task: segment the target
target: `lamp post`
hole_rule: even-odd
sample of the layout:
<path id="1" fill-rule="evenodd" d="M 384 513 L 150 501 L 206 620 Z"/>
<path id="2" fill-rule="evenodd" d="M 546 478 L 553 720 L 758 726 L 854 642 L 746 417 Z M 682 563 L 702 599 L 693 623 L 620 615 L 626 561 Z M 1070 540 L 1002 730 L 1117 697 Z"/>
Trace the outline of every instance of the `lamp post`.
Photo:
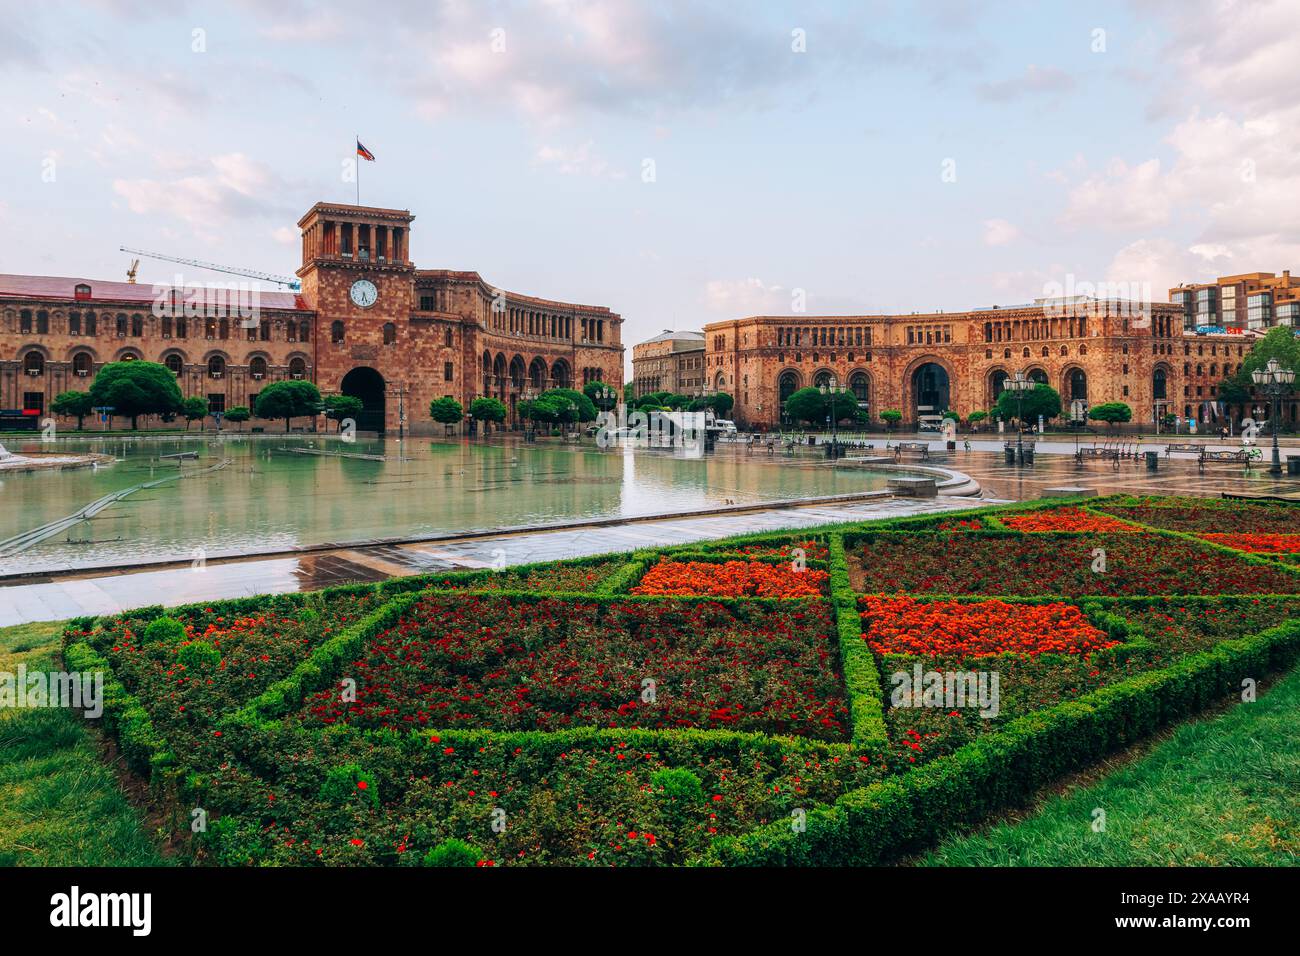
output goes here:
<path id="1" fill-rule="evenodd" d="M 526 403 L 525 424 L 525 443 L 531 443 L 535 441 L 535 433 L 533 428 L 532 411 L 531 405 L 536 398 L 538 393 L 532 387 L 525 387 L 522 393 L 522 399 Z"/>
<path id="2" fill-rule="evenodd" d="M 834 462 L 838 458 L 837 433 L 838 417 L 836 411 L 837 397 L 847 391 L 846 387 L 838 384 L 836 379 L 832 376 L 827 382 L 819 386 L 820 393 L 830 399 L 830 417 L 832 428 L 831 458 Z"/>
<path id="3" fill-rule="evenodd" d="M 1037 383 L 1024 375 L 1023 371 L 1016 371 L 1014 375 L 1004 380 L 1002 388 L 1012 390 L 1016 402 L 1017 414 L 1017 435 L 1016 454 L 1017 464 L 1024 465 L 1023 432 L 1023 425 L 1022 412 L 1024 395 L 1030 390 L 1036 387 Z"/>
<path id="4" fill-rule="evenodd" d="M 1256 386 L 1270 399 L 1270 421 L 1272 428 L 1272 464 L 1268 474 L 1275 476 L 1282 476 L 1278 435 L 1277 407 L 1280 397 L 1291 390 L 1296 374 L 1295 370 L 1281 367 L 1276 358 L 1271 358 L 1265 367 L 1256 369 L 1252 373 L 1252 378 Z"/>

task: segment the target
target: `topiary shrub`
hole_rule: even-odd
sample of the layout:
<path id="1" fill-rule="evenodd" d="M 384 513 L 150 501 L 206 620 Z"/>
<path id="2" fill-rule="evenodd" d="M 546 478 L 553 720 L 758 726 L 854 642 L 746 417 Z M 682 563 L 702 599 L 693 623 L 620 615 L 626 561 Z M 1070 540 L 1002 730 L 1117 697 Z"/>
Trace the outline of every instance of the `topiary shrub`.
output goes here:
<path id="1" fill-rule="evenodd" d="M 428 851 L 423 860 L 424 865 L 430 867 L 476 867 L 480 857 L 479 852 L 472 846 L 458 839 L 449 838 Z"/>
<path id="2" fill-rule="evenodd" d="M 683 768 L 671 768 L 657 771 L 651 777 L 651 785 L 659 795 L 675 804 L 687 806 L 698 806 L 704 802 L 704 791 L 699 777 L 691 771 Z"/>
<path id="3" fill-rule="evenodd" d="M 217 666 L 221 660 L 221 654 L 214 646 L 202 641 L 195 641 L 181 646 L 177 654 L 177 660 L 188 669 L 199 669 Z"/>
<path id="4" fill-rule="evenodd" d="M 355 800 L 372 808 L 377 808 L 379 804 L 378 789 L 373 776 L 355 763 L 329 769 L 320 789 L 320 798 L 334 804 L 346 804 Z"/>
<path id="5" fill-rule="evenodd" d="M 174 618 L 163 616 L 155 619 L 147 625 L 143 633 L 145 643 L 176 643 L 182 641 L 186 638 L 185 626 L 179 621 Z"/>

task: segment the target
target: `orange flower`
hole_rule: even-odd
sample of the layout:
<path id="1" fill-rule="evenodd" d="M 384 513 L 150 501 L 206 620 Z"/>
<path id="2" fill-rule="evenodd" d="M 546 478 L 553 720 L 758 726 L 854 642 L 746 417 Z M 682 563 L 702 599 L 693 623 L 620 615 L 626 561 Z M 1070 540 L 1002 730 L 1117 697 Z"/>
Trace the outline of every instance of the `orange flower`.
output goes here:
<path id="1" fill-rule="evenodd" d="M 877 654 L 912 654 L 930 656 L 953 654 L 977 658 L 1007 652 L 1032 656 L 1045 653 L 1064 654 L 1084 654 L 1118 644 L 1091 624 L 1077 606 L 1057 602 L 1039 605 L 1019 605 L 997 600 L 968 603 L 949 601 L 922 602 L 907 596 L 889 597 L 866 596 L 860 602 L 868 643 Z"/>
<path id="2" fill-rule="evenodd" d="M 1208 541 L 1241 551 L 1256 553 L 1300 553 L 1300 534 L 1264 533 L 1206 533 L 1198 536 Z"/>
<path id="3" fill-rule="evenodd" d="M 1128 523 L 1108 516 L 1095 515 L 1073 506 L 1046 511 L 1002 517 L 1002 521 L 1008 528 L 1023 532 L 1136 532 L 1142 529 Z"/>
<path id="4" fill-rule="evenodd" d="M 701 595 L 727 597 L 805 598 L 823 596 L 828 576 L 827 572 L 812 569 L 796 570 L 786 563 L 774 564 L 759 561 L 683 562 L 663 560 L 648 570 L 631 593 L 640 595 L 671 596 Z"/>

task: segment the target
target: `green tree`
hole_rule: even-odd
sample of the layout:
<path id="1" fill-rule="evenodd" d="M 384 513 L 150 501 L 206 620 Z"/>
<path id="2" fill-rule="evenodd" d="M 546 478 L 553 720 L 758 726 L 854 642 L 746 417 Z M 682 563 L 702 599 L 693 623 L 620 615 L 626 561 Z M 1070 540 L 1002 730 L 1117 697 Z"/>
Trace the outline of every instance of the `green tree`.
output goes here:
<path id="1" fill-rule="evenodd" d="M 1035 387 L 1024 392 L 1018 409 L 1015 393 L 1010 389 L 1003 390 L 999 395 L 995 409 L 996 414 L 1007 420 L 1017 417 L 1019 409 L 1022 424 L 1035 421 L 1041 415 L 1045 422 L 1061 415 L 1061 401 L 1059 393 L 1049 385 L 1038 383 Z"/>
<path id="2" fill-rule="evenodd" d="M 190 421 L 201 420 L 209 414 L 209 404 L 207 399 L 197 396 L 193 396 L 182 400 L 181 415 L 186 419 L 186 429 L 188 432 Z"/>
<path id="3" fill-rule="evenodd" d="M 57 395 L 51 404 L 51 411 L 58 415 L 77 418 L 77 429 L 82 430 L 84 426 L 84 418 L 93 412 L 94 402 L 89 392 L 67 391 Z"/>
<path id="4" fill-rule="evenodd" d="M 635 396 L 634 382 L 630 381 L 623 386 L 623 399 L 626 404 L 632 404 Z"/>
<path id="5" fill-rule="evenodd" d="M 785 412 L 794 421 L 809 424 L 820 424 L 824 422 L 826 405 L 825 399 L 820 390 L 814 387 L 806 387 L 793 392 L 785 402 Z"/>
<path id="6" fill-rule="evenodd" d="M 477 421 L 487 423 L 493 422 L 498 423 L 504 422 L 507 414 L 506 406 L 500 400 L 490 397 L 480 397 L 473 400 L 470 405 L 469 415 Z"/>
<path id="7" fill-rule="evenodd" d="M 598 411 L 595 405 L 589 397 L 581 392 L 572 389 L 556 388 L 543 392 L 539 397 L 539 401 L 545 399 L 554 399 L 561 413 L 561 420 L 568 422 L 586 422 L 595 421 L 598 416 Z M 573 407 L 569 408 L 570 401 Z"/>
<path id="8" fill-rule="evenodd" d="M 1253 371 L 1266 365 L 1271 358 L 1276 358 L 1283 367 L 1300 371 L 1300 339 L 1296 339 L 1293 328 L 1280 326 L 1270 330 L 1262 337 L 1256 340 L 1250 351 L 1241 364 L 1240 370 L 1225 378 L 1218 388 L 1218 399 L 1229 404 L 1246 404 L 1252 402 Z"/>
<path id="9" fill-rule="evenodd" d="M 227 410 L 224 415 L 225 420 L 236 423 L 241 425 L 242 431 L 242 424 L 251 418 L 251 413 L 248 407 L 242 406 L 236 406 Z"/>
<path id="10" fill-rule="evenodd" d="M 700 397 L 692 401 L 688 407 L 689 411 L 701 411 L 712 409 L 716 417 L 725 419 L 728 413 L 734 406 L 734 399 L 730 394 L 723 392 L 717 392 Z"/>
<path id="11" fill-rule="evenodd" d="M 886 425 L 887 432 L 902 420 L 902 411 L 894 409 L 885 409 L 880 412 L 879 417 Z"/>
<path id="12" fill-rule="evenodd" d="M 323 411 L 326 418 L 335 421 L 340 427 L 343 420 L 349 418 L 356 419 L 364 409 L 364 402 L 356 396 L 338 394 L 325 397 L 323 401 Z"/>
<path id="13" fill-rule="evenodd" d="M 1100 421 L 1112 426 L 1131 421 L 1132 411 L 1129 405 L 1121 402 L 1112 402 L 1095 405 L 1088 410 L 1088 418 L 1095 421 Z"/>
<path id="14" fill-rule="evenodd" d="M 987 412 L 981 410 L 971 411 L 967 417 L 968 422 L 974 425 L 984 420 L 988 417 Z"/>
<path id="15" fill-rule="evenodd" d="M 305 380 L 287 380 L 272 383 L 259 393 L 256 403 L 257 417 L 272 420 L 283 418 L 285 422 L 285 433 L 289 432 L 292 418 L 315 415 L 321 411 L 322 401 L 318 388 L 312 382 Z"/>
<path id="16" fill-rule="evenodd" d="M 430 415 L 433 420 L 447 425 L 460 423 L 464 413 L 463 406 L 455 400 L 449 397 L 442 397 L 430 401 Z"/>
<path id="17" fill-rule="evenodd" d="M 181 410 L 182 397 L 175 375 L 162 364 L 140 361 L 126 361 L 106 364 L 100 369 L 89 391 L 93 407 L 113 407 L 112 416 L 123 415 L 131 419 L 133 429 L 137 429 L 139 417 L 145 415 L 173 415 Z"/>

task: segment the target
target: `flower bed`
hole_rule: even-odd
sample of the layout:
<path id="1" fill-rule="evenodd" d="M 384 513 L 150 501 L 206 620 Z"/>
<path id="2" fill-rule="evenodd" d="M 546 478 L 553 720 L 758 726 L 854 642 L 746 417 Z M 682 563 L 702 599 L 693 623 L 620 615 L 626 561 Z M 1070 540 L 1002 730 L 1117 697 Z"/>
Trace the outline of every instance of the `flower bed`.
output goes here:
<path id="1" fill-rule="evenodd" d="M 794 598 L 818 597 L 826 594 L 827 572 L 808 568 L 797 570 L 788 564 L 758 561 L 682 562 L 665 559 L 651 567 L 632 590 L 633 594 L 655 596 L 704 596 L 727 597 Z"/>
<path id="2" fill-rule="evenodd" d="M 1007 528 L 1022 532 L 1112 532 L 1121 533 L 1142 531 L 1142 529 L 1130 523 L 1107 516 L 1094 514 L 1077 507 L 1065 507 L 1057 509 L 1037 511 L 1026 514 L 1003 516 L 999 519 Z"/>
<path id="3" fill-rule="evenodd" d="M 592 590 L 623 565 L 621 561 L 612 560 L 582 564 L 558 565 L 553 567 L 522 570 L 505 569 L 498 571 L 451 575 L 429 579 L 424 587 L 433 590 L 517 590 L 585 593 Z"/>
<path id="4" fill-rule="evenodd" d="M 1159 529 L 1200 533 L 1274 533 L 1283 534 L 1300 532 L 1300 505 L 1275 502 L 1225 499 L 1181 498 L 1128 498 L 1118 502 L 1100 505 L 1098 509 L 1117 517 Z"/>
<path id="5" fill-rule="evenodd" d="M 728 607 L 715 602 L 627 601 L 597 603 L 450 596 L 423 598 L 395 625 L 369 640 L 362 657 L 343 670 L 357 681 L 355 701 L 343 702 L 336 687 L 320 691 L 306 703 L 302 719 L 311 726 L 345 722 L 368 728 L 488 728 L 504 730 L 554 730 L 576 726 L 632 728 L 714 728 L 794 734 L 831 740 L 846 738 L 847 709 L 838 673 L 831 611 L 823 602 L 784 608 L 767 605 Z"/>
<path id="6" fill-rule="evenodd" d="M 1300 533 L 1291 534 L 1269 533 L 1205 533 L 1197 536 L 1205 540 L 1237 550 L 1254 553 L 1277 554 L 1281 553 L 1292 554 L 1300 553 Z"/>
<path id="7" fill-rule="evenodd" d="M 961 594 L 978 595 L 1092 595 L 1286 593 L 1296 590 L 1300 577 L 1268 561 L 1255 561 L 1185 540 L 1149 534 L 1048 534 L 1018 535 L 970 534 L 941 536 L 883 533 L 859 539 L 853 550 L 854 585 L 861 593 Z"/>
<path id="8" fill-rule="evenodd" d="M 754 557 L 773 557 L 794 558 L 796 549 L 803 551 L 803 557 L 807 560 L 826 561 L 829 556 L 829 547 L 823 542 L 812 540 L 805 540 L 786 545 L 774 545 L 758 544 L 739 546 L 727 550 L 731 553 Z"/>
<path id="9" fill-rule="evenodd" d="M 866 597 L 860 599 L 866 639 L 875 653 L 937 656 L 951 654 L 975 658 L 1009 653 L 1035 656 L 1043 653 L 1081 655 L 1118 644 L 1089 622 L 1077 606 L 1061 603 L 1013 604 L 998 600 L 975 602 L 941 601 L 919 601 L 911 597 Z"/>

